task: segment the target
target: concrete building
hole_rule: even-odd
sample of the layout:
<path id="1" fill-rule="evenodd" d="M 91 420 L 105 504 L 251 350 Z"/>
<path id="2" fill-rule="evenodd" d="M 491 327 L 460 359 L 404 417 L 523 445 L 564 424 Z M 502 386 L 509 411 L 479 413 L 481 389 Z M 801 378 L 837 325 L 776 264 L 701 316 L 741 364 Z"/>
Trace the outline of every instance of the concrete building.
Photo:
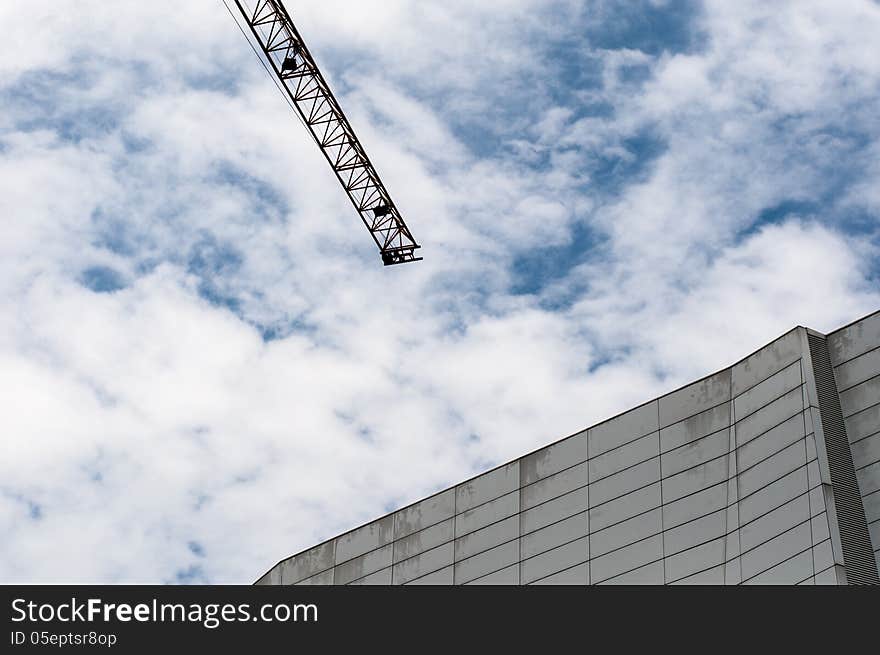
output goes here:
<path id="1" fill-rule="evenodd" d="M 826 335 L 799 326 L 733 366 L 282 561 L 263 576 L 257 584 L 827 584 L 877 584 L 880 565 L 880 312 Z"/>

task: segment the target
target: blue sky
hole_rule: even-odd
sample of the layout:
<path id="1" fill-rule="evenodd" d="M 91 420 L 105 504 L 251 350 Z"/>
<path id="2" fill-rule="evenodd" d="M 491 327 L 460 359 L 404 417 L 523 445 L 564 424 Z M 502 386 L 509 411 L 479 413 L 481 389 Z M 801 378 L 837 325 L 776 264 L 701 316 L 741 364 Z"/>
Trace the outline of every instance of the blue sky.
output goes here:
<path id="1" fill-rule="evenodd" d="M 6 420 L 0 460 L 0 582 L 250 582 L 280 558 L 726 365 L 799 323 L 827 331 L 879 308 L 880 240 L 880 5 L 869 0 L 762 2 L 503 0 L 464 2 L 305 0 L 286 3 L 424 251 L 422 263 L 386 269 L 331 172 L 258 63 L 219 0 L 128 2 L 9 0 L 0 9 L 0 217 L 0 375 Z"/>

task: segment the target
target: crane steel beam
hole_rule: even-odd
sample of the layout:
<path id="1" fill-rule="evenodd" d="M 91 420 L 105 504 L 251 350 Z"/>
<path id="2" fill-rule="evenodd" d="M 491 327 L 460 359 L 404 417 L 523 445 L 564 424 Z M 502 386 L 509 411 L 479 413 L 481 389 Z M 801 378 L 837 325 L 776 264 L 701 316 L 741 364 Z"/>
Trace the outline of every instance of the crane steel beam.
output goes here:
<path id="1" fill-rule="evenodd" d="M 379 248 L 385 266 L 422 260 L 414 255 L 419 246 L 416 242 L 354 132 L 283 4 L 278 0 L 257 0 L 253 11 L 246 7 L 242 1 L 234 0 L 288 96 L 339 180 Z"/>

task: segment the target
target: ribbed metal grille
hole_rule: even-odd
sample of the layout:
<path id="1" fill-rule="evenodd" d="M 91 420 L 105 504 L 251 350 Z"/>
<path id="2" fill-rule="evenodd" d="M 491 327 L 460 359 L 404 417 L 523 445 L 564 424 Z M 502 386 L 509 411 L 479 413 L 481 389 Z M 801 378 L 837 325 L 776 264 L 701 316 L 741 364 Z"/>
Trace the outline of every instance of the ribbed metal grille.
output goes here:
<path id="1" fill-rule="evenodd" d="M 825 339 L 809 333 L 808 338 L 828 459 L 848 584 L 880 584 L 880 580 L 868 530 L 866 518 L 841 409 L 832 366 Z"/>

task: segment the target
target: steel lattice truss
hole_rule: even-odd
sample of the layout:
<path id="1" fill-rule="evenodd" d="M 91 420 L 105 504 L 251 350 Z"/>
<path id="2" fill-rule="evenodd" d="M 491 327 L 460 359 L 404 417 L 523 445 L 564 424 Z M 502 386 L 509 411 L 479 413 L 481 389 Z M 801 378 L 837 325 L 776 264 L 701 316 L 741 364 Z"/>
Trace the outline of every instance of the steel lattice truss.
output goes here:
<path id="1" fill-rule="evenodd" d="M 282 3 L 277 0 L 257 0 L 252 12 L 239 0 L 235 2 L 250 27 L 265 56 L 302 119 L 322 151 L 379 248 L 385 266 L 423 259 L 415 256 L 415 250 L 419 248 L 368 157 Z"/>

